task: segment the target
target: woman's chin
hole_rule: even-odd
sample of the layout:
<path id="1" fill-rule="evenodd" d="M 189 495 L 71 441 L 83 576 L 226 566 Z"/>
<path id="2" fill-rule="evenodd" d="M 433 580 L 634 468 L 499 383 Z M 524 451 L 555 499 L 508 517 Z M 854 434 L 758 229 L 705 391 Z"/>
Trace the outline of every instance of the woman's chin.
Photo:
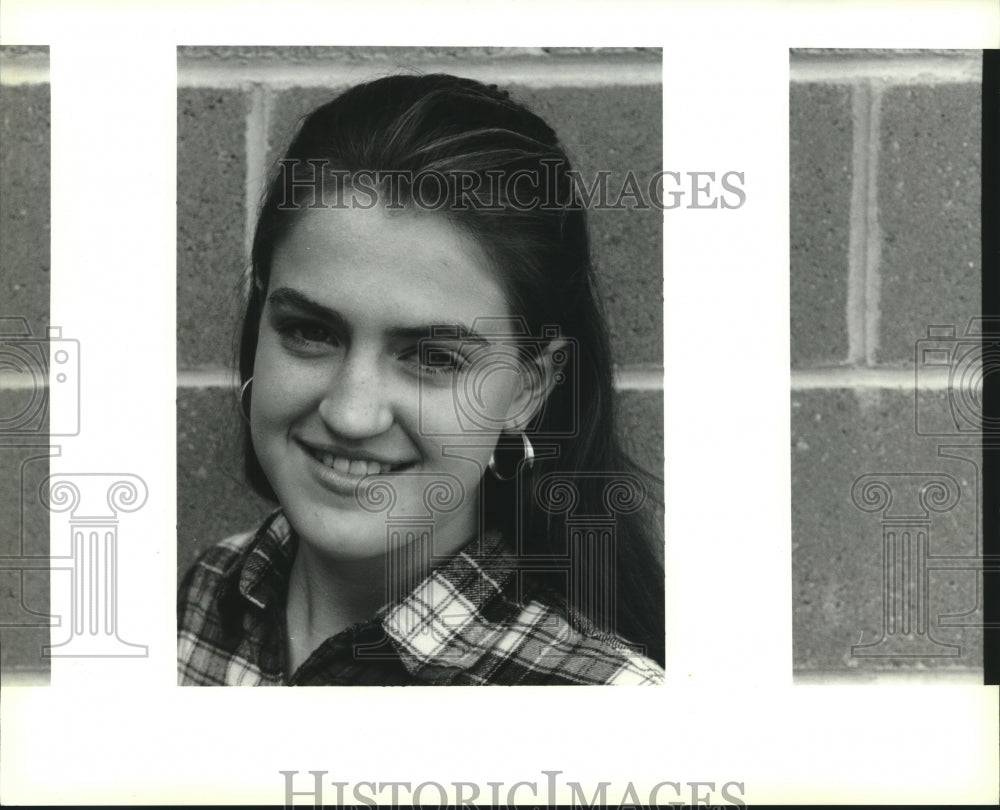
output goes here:
<path id="1" fill-rule="evenodd" d="M 314 552 L 318 552 L 327 558 L 346 561 L 361 561 L 384 557 L 390 549 L 390 539 L 385 522 L 363 521 L 353 520 L 349 517 L 333 516 L 318 520 L 314 517 L 297 520 L 294 515 L 289 515 L 289 520 L 301 542 L 307 544 Z M 336 521 L 336 527 L 330 526 Z"/>

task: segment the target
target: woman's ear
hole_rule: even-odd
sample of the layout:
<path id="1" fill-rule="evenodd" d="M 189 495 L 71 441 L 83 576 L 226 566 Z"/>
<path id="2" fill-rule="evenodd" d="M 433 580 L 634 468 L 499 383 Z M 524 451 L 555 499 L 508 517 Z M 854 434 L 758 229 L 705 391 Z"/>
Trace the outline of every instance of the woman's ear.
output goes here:
<path id="1" fill-rule="evenodd" d="M 541 410 L 557 382 L 567 361 L 569 340 L 558 338 L 550 341 L 537 356 L 524 362 L 521 374 L 521 388 L 508 409 L 508 420 L 504 427 L 506 431 L 514 433 L 523 432 Z"/>

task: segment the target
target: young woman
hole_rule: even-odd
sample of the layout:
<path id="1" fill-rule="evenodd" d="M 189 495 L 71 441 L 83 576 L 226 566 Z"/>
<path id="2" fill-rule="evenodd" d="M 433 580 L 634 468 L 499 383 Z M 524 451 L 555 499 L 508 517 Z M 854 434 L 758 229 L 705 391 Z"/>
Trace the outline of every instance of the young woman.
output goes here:
<path id="1" fill-rule="evenodd" d="M 624 455 L 616 435 L 609 343 L 593 280 L 585 213 L 574 190 L 570 165 L 551 127 L 495 87 L 447 75 L 389 77 L 353 88 L 307 116 L 272 179 L 261 208 L 252 250 L 252 281 L 242 329 L 240 365 L 246 474 L 256 491 L 280 505 L 261 527 L 208 549 L 186 576 L 179 593 L 179 678 L 185 684 L 322 685 L 659 683 L 663 658 L 663 576 L 654 547 L 644 477 Z"/>

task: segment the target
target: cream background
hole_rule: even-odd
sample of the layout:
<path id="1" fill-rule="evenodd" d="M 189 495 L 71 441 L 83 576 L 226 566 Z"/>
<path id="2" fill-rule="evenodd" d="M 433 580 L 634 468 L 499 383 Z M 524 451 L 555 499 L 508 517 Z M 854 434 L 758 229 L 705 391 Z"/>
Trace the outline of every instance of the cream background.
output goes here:
<path id="1" fill-rule="evenodd" d="M 792 686 L 788 426 L 788 47 L 981 48 L 1000 43 L 1000 14 L 995 3 L 614 3 L 397 4 L 271 3 L 110 3 L 7 0 L 0 7 L 0 36 L 5 44 L 50 44 L 52 88 L 52 321 L 82 344 L 81 395 L 88 408 L 87 430 L 64 441 L 50 472 L 119 471 L 141 474 L 151 490 L 146 507 L 122 521 L 118 625 L 123 638 L 150 644 L 148 659 L 53 660 L 51 687 L 10 687 L 0 697 L 3 727 L 0 801 L 15 802 L 282 802 L 285 794 L 280 770 L 329 770 L 328 780 L 544 781 L 542 770 L 562 770 L 561 779 L 651 786 L 663 780 L 743 782 L 746 802 L 988 802 L 997 799 L 998 690 L 964 685 Z M 668 686 L 662 689 L 411 689 L 215 690 L 174 688 L 175 72 L 177 44 L 647 45 L 664 47 L 665 168 L 693 171 L 723 167 L 745 172 L 748 201 L 739 211 L 665 211 L 665 370 L 666 404 Z M 726 388 L 706 358 L 722 357 L 735 332 L 755 342 L 757 362 L 727 369 Z M 117 374 L 120 366 L 145 369 L 140 384 Z M 52 612 L 64 612 L 64 595 L 53 590 Z"/>

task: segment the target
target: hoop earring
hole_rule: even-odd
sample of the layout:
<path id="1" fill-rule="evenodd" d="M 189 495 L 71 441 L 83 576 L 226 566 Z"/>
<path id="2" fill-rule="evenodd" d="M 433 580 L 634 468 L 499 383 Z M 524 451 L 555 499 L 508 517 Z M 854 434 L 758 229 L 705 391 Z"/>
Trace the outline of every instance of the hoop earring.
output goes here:
<path id="1" fill-rule="evenodd" d="M 252 376 L 246 380 L 241 387 L 239 395 L 239 412 L 244 421 L 249 424 L 250 418 L 248 410 L 244 406 L 244 399 L 247 391 L 253 380 L 253 376 Z"/>
<path id="2" fill-rule="evenodd" d="M 513 474 L 508 476 L 501 475 L 498 471 L 495 458 L 495 450 L 491 455 L 488 464 L 488 468 L 498 480 L 503 481 L 513 480 L 521 468 L 532 469 L 535 457 L 533 447 L 526 433 L 522 432 L 521 436 L 523 444 L 523 462 L 517 465 Z"/>

